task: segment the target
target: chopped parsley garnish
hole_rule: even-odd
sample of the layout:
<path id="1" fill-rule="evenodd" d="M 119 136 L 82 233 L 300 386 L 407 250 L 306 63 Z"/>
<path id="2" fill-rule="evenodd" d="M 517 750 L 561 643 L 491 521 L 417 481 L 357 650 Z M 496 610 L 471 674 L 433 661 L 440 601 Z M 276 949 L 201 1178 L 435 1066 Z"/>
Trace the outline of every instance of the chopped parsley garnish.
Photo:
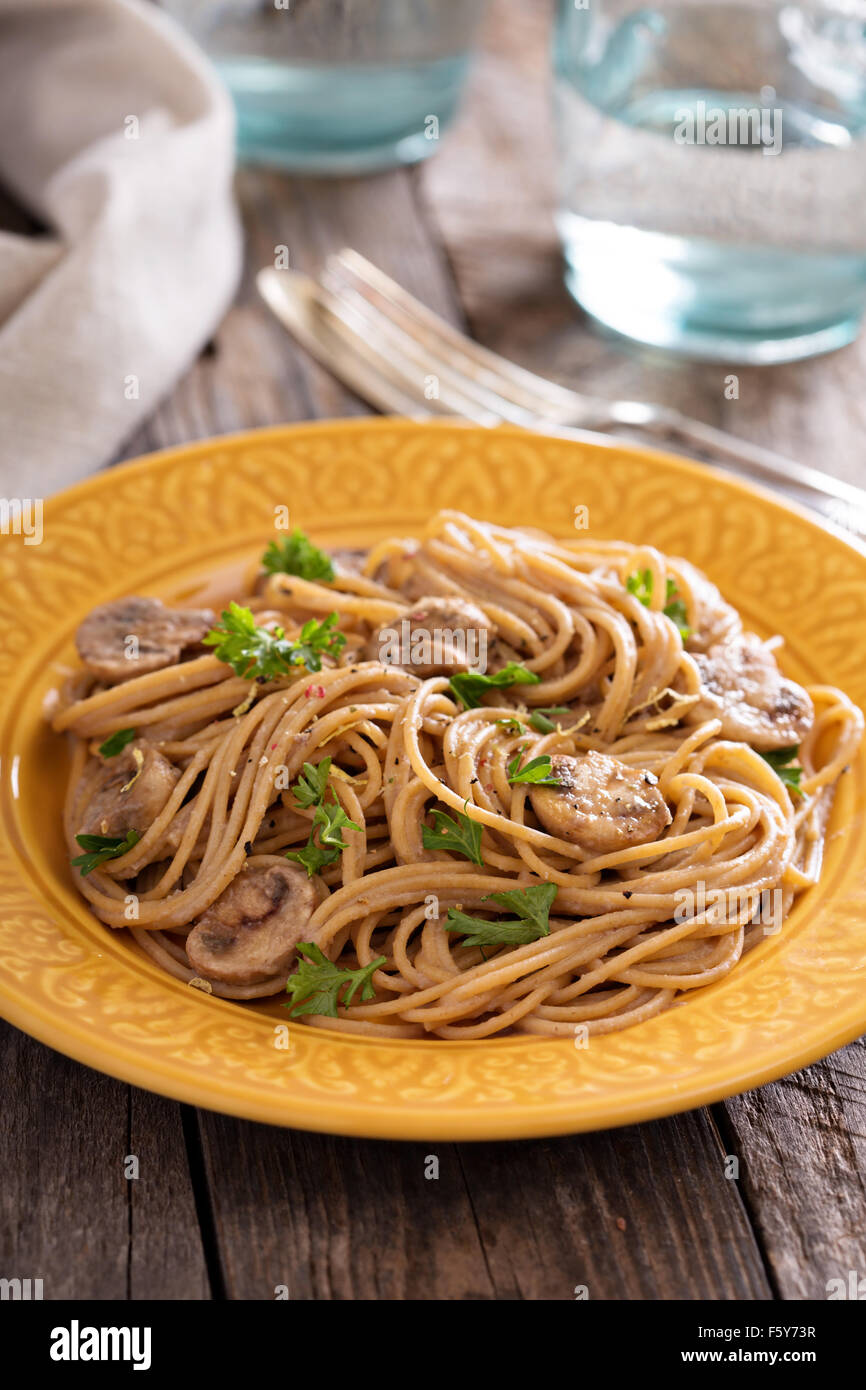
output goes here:
<path id="1" fill-rule="evenodd" d="M 85 853 L 71 860 L 72 866 L 80 868 L 81 876 L 86 876 L 93 870 L 109 860 L 121 857 L 134 847 L 141 837 L 135 829 L 129 829 L 124 837 L 89 834 L 76 834 L 76 841 Z"/>
<path id="2" fill-rule="evenodd" d="M 492 921 L 470 916 L 455 909 L 449 909 L 445 930 L 464 934 L 463 945 L 474 946 L 527 944 L 550 934 L 549 913 L 558 890 L 556 885 L 545 883 L 518 890 L 509 890 L 488 895 L 482 901 L 496 901 L 518 914 L 516 918 Z"/>
<path id="3" fill-rule="evenodd" d="M 464 814 L 458 812 L 456 821 L 440 810 L 432 810 L 435 826 L 432 830 L 428 825 L 422 825 L 422 840 L 424 848 L 449 850 L 462 855 L 483 867 L 484 862 L 481 855 L 481 842 L 482 828 L 480 824 Z"/>
<path id="4" fill-rule="evenodd" d="M 480 707 L 481 697 L 489 690 L 509 687 L 520 684 L 540 684 L 540 676 L 517 663 L 509 662 L 506 666 L 491 676 L 476 671 L 460 672 L 451 677 L 449 683 L 453 693 L 466 709 Z"/>
<path id="5" fill-rule="evenodd" d="M 313 618 L 303 625 L 298 640 L 287 639 L 281 626 L 270 629 L 259 627 L 251 610 L 231 601 L 228 609 L 222 613 L 222 624 L 213 628 L 202 640 L 205 645 L 214 647 L 217 658 L 230 666 L 238 676 L 251 680 L 269 680 L 291 673 L 294 667 L 303 666 L 309 671 L 320 671 L 322 655 L 337 656 L 346 640 L 345 635 L 335 629 L 339 616 L 335 611 L 320 622 Z"/>
<path id="6" fill-rule="evenodd" d="M 773 769 L 779 778 L 786 787 L 799 795 L 803 795 L 801 786 L 802 768 L 793 764 L 798 755 L 799 745 L 795 745 L 759 754 Z"/>
<path id="7" fill-rule="evenodd" d="M 331 802 L 317 805 L 313 817 L 311 830 L 307 843 L 300 851 L 286 851 L 286 857 L 302 865 L 310 878 L 338 860 L 340 853 L 348 847 L 340 832 L 345 828 L 360 831 L 361 827 L 349 819 L 344 809 L 335 799 Z"/>
<path id="8" fill-rule="evenodd" d="M 119 729 L 107 738 L 99 747 L 99 753 L 106 758 L 114 757 L 136 738 L 136 729 L 132 728 Z"/>
<path id="9" fill-rule="evenodd" d="M 336 657 L 346 642 L 346 636 L 335 628 L 340 618 L 338 612 L 333 612 L 320 622 L 312 618 L 302 626 L 299 638 L 293 645 L 295 650 L 293 661 L 304 665 L 308 671 L 319 671 L 321 667 L 321 655 L 325 654 Z"/>
<path id="10" fill-rule="evenodd" d="M 299 807 L 306 808 L 321 804 L 327 789 L 332 761 L 331 756 L 326 756 L 317 766 L 306 762 L 303 766 L 303 772 L 293 787 L 293 791 L 296 802 Z"/>
<path id="11" fill-rule="evenodd" d="M 549 716 L 567 714 L 571 712 L 569 707 L 558 706 L 540 707 L 534 710 L 529 717 L 529 723 L 537 732 L 545 734 L 555 731 L 556 726 Z"/>
<path id="12" fill-rule="evenodd" d="M 297 527 L 290 535 L 269 543 L 262 557 L 262 568 L 269 574 L 284 573 L 297 576 L 306 580 L 331 582 L 336 577 L 331 557 L 312 543 L 304 532 Z"/>
<path id="13" fill-rule="evenodd" d="M 667 603 L 663 611 L 668 618 L 672 621 L 677 628 L 684 643 L 688 641 L 692 634 L 692 631 L 688 624 L 688 617 L 685 602 L 682 598 L 674 598 Z M 673 592 L 669 586 L 668 597 Z M 669 579 L 668 586 L 673 583 Z"/>
<path id="14" fill-rule="evenodd" d="M 652 572 L 649 568 L 635 571 L 627 576 L 625 588 L 628 592 L 636 597 L 645 606 L 649 606 L 652 600 L 653 588 L 653 579 Z"/>
<path id="15" fill-rule="evenodd" d="M 362 829 L 351 821 L 333 793 L 329 802 L 325 803 L 332 760 L 328 755 L 317 765 L 304 763 L 303 772 L 293 787 L 295 802 L 301 808 L 315 807 L 310 834 L 307 843 L 301 850 L 287 852 L 286 857 L 300 863 L 311 877 L 338 859 L 341 852 L 348 847 L 341 837 L 342 828 Z"/>
<path id="16" fill-rule="evenodd" d="M 344 809 L 337 801 L 317 807 L 312 824 L 319 827 L 320 833 L 319 837 L 322 845 L 342 850 L 348 847 L 341 837 L 341 830 L 346 827 L 359 832 L 362 828 L 349 819 Z"/>
<path id="17" fill-rule="evenodd" d="M 522 734 L 526 731 L 524 726 L 518 718 L 503 718 L 495 721 L 495 725 L 503 727 L 507 734 L 516 735 Z"/>
<path id="18" fill-rule="evenodd" d="M 286 988 L 293 998 L 293 1002 L 284 1006 L 290 1009 L 292 1017 L 315 1014 L 336 1018 L 338 1005 L 348 1007 L 359 987 L 361 1001 L 373 998 L 376 993 L 371 981 L 372 974 L 387 961 L 385 956 L 379 956 L 368 965 L 355 970 L 342 969 L 327 958 L 315 943 L 300 943 L 297 949 L 300 959 L 297 970 L 289 977 Z M 340 992 L 345 986 L 345 992 L 340 999 Z"/>
<path id="19" fill-rule="evenodd" d="M 508 764 L 508 780 L 510 784 L 521 783 L 527 783 L 560 786 L 560 782 L 552 773 L 552 763 L 549 755 L 541 755 L 532 759 L 521 768 L 521 759 L 527 745 L 523 745 L 519 748 L 516 757 Z"/>
<path id="20" fill-rule="evenodd" d="M 666 581 L 666 603 L 662 611 L 678 628 L 682 641 L 686 642 L 692 634 L 687 622 L 687 612 L 684 599 L 675 597 L 677 590 L 676 582 L 668 577 Z M 648 607 L 652 604 L 653 588 L 653 577 L 652 572 L 649 568 L 633 572 L 626 579 L 626 590 L 638 598 L 643 605 Z"/>
<path id="21" fill-rule="evenodd" d="M 300 864 L 306 871 L 310 878 L 321 872 L 323 868 L 333 863 L 337 859 L 339 851 L 330 850 L 326 851 L 317 846 L 311 837 L 301 850 L 287 852 L 286 857 Z"/>

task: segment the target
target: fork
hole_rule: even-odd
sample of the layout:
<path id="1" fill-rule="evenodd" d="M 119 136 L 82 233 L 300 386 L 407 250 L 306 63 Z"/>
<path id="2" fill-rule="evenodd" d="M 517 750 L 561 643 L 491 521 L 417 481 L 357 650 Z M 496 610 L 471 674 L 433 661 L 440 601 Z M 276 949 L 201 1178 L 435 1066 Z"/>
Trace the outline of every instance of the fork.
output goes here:
<path id="1" fill-rule="evenodd" d="M 386 412 L 425 418 L 438 414 L 457 416 L 487 427 L 509 423 L 551 434 L 614 444 L 599 431 L 626 427 L 701 450 L 791 491 L 792 485 L 812 504 L 850 531 L 866 535 L 866 491 L 685 416 L 673 408 L 637 401 L 609 401 L 587 396 L 545 379 L 478 345 L 415 298 L 357 252 L 347 248 L 328 258 L 318 282 L 296 271 L 263 268 L 256 279 L 260 293 L 275 314 L 315 357 L 360 395 Z"/>

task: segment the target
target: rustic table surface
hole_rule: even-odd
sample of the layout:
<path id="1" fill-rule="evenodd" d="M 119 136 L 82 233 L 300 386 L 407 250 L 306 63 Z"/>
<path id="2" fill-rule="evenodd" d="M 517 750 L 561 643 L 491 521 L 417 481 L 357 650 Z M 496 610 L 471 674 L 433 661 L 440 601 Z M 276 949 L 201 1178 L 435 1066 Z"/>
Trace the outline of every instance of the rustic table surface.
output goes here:
<path id="1" fill-rule="evenodd" d="M 583 1284 L 592 1299 L 821 1299 L 828 1280 L 866 1269 L 866 1048 L 859 1042 L 797 1075 L 708 1109 L 629 1129 L 547 1141 L 468 1145 L 367 1142 L 274 1129 L 195 1110 L 121 1084 L 65 1059 L 8 1026 L 0 1025 L 3 1076 L 1 1273 L 43 1278 L 46 1299 L 271 1299 L 280 1285 L 295 1299 L 570 1299 Z M 603 395 L 654 398 L 852 480 L 863 482 L 866 342 L 811 364 L 739 372 L 739 399 L 725 398 L 725 368 L 672 364 L 625 352 L 591 334 L 565 292 L 552 216 L 553 160 L 547 92 L 548 6 L 536 0 L 497 0 L 463 115 L 428 165 L 364 179 L 320 181 L 246 169 L 237 180 L 249 245 L 245 283 L 214 341 L 122 457 L 200 437 L 278 422 L 366 413 L 367 407 L 347 393 L 286 336 L 257 299 L 252 274 L 284 243 L 298 269 L 315 269 L 325 254 L 345 244 L 354 246 L 479 340 L 544 373 Z M 429 1153 L 439 1157 L 439 1179 L 424 1177 Z M 138 1157 L 138 1179 L 127 1179 L 129 1155 Z"/>

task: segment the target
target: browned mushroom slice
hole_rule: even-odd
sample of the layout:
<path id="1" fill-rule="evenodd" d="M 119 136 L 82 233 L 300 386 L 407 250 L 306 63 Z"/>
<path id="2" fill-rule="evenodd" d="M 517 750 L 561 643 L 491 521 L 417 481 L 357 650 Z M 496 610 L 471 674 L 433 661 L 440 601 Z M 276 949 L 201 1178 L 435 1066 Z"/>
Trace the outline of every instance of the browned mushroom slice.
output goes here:
<path id="1" fill-rule="evenodd" d="M 558 779 L 560 786 L 532 786 L 529 794 L 532 807 L 543 827 L 551 834 L 575 844 L 592 856 L 605 855 L 657 840 L 672 818 L 654 774 L 642 769 L 635 769 L 608 755 L 590 751 L 580 758 L 562 755 L 553 755 L 551 775 Z"/>
<path id="2" fill-rule="evenodd" d="M 166 804 L 181 772 L 148 743 L 140 743 L 131 746 L 106 762 L 99 772 L 80 832 L 116 836 L 135 828 L 141 835 L 146 831 Z"/>
<path id="3" fill-rule="evenodd" d="M 769 750 L 798 744 L 813 725 L 814 715 L 811 699 L 803 687 L 783 676 L 777 666 L 774 655 L 755 634 L 747 633 L 736 639 L 712 647 L 706 655 L 696 654 L 694 658 L 701 676 L 702 699 L 687 712 L 687 723 L 697 723 L 713 718 L 722 719 L 722 737 L 747 743 L 759 750 Z"/>
<path id="4" fill-rule="evenodd" d="M 304 870 L 286 864 L 244 869 L 198 920 L 185 943 L 190 965 L 202 976 L 224 984 L 244 985 L 257 983 L 286 971 L 294 956 L 298 944 L 307 938 L 309 920 L 316 906 L 316 891 Z"/>
<path id="5" fill-rule="evenodd" d="M 424 679 L 437 675 L 445 675 L 486 665 L 488 636 L 496 630 L 479 605 L 458 596 L 422 597 L 409 612 L 391 620 L 370 638 L 367 650 L 369 659 L 400 667 Z"/>
<path id="6" fill-rule="evenodd" d="M 157 598 L 130 597 L 101 605 L 93 610 L 79 627 L 75 642 L 82 660 L 99 679 L 112 685 L 176 663 L 185 649 L 199 642 L 213 625 L 215 618 L 211 610 L 176 610 L 168 608 Z"/>
<path id="7" fill-rule="evenodd" d="M 675 564 L 689 592 L 687 597 L 681 586 L 680 591 L 684 598 L 688 597 L 687 605 L 691 634 L 686 643 L 689 652 L 707 652 L 711 646 L 737 638 L 742 633 L 742 622 L 739 614 L 722 596 L 719 590 L 702 571 L 685 560 L 677 559 Z"/>

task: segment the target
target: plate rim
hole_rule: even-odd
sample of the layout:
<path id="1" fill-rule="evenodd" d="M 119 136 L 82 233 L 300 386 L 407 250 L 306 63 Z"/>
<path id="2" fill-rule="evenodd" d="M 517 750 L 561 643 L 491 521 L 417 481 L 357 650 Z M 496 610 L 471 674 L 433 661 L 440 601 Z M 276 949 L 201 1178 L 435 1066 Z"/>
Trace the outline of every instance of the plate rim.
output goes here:
<path id="1" fill-rule="evenodd" d="M 530 430 L 506 422 L 489 427 L 456 417 L 439 416 L 423 419 L 381 414 L 344 417 L 327 417 L 235 430 L 153 450 L 105 467 L 57 491 L 44 500 L 46 508 L 86 494 L 118 476 L 128 476 L 137 470 L 146 471 L 156 463 L 169 461 L 177 455 L 203 454 L 222 444 L 237 445 L 248 439 L 280 439 L 288 432 L 350 433 L 359 428 L 387 431 L 440 430 L 444 432 L 455 429 L 484 434 L 493 438 L 536 439 L 616 452 L 620 450 L 680 468 L 690 478 L 709 476 L 746 496 L 755 495 L 846 545 L 862 558 L 866 558 L 866 540 L 793 498 L 786 497 L 758 479 L 747 479 L 718 463 L 704 461 L 689 455 L 618 436 L 574 429 L 565 434 L 561 431 Z"/>

